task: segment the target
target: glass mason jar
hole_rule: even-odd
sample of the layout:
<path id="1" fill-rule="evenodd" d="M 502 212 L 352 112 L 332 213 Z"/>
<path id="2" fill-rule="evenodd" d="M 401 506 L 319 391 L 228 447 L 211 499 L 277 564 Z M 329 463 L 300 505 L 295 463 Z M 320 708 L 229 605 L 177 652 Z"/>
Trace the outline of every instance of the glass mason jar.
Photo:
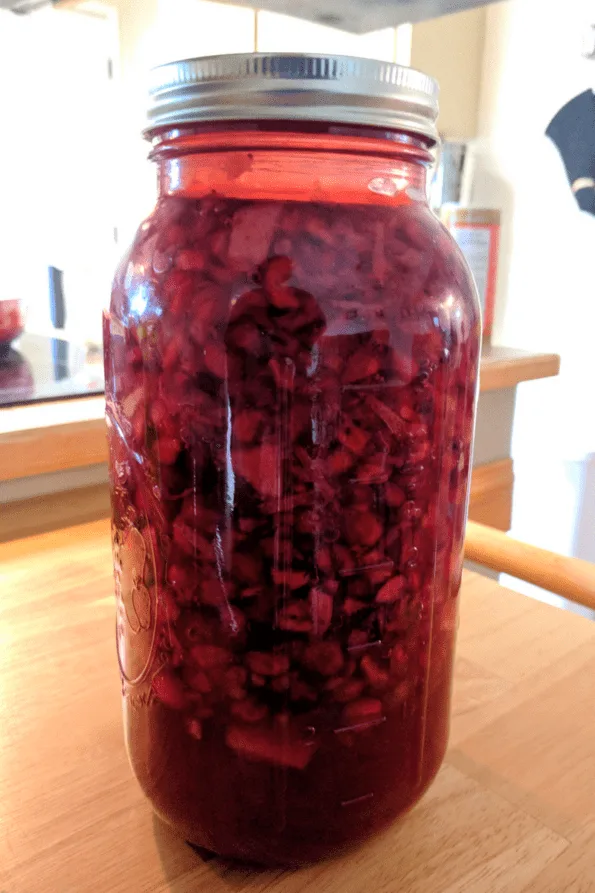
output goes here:
<path id="1" fill-rule="evenodd" d="M 159 175 L 159 200 L 117 271 L 105 332 L 106 396 L 110 445 L 118 641 L 128 751 L 135 774 L 156 811 L 189 841 L 225 856 L 265 863 L 296 864 L 327 855 L 386 825 L 415 804 L 436 774 L 445 753 L 480 344 L 479 307 L 467 266 L 452 239 L 428 208 L 426 182 L 435 140 L 436 87 L 428 77 L 398 66 L 344 58 L 237 56 L 177 63 L 156 70 L 149 131 Z"/>

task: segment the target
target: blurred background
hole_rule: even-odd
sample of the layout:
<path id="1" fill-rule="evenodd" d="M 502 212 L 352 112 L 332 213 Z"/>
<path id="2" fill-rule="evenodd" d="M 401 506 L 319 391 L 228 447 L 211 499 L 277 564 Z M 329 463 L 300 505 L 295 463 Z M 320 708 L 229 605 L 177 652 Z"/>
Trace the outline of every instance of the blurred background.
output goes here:
<path id="1" fill-rule="evenodd" d="M 576 177 L 590 178 L 592 171 L 574 171 L 573 160 L 547 129 L 574 96 L 593 98 L 595 3 L 589 0 L 509 0 L 467 8 L 361 34 L 272 11 L 203 0 L 69 0 L 51 5 L 23 0 L 2 0 L 0 7 L 0 85 L 4 123 L 0 159 L 4 175 L 0 221 L 0 334 L 6 326 L 0 368 L 0 451 L 0 499 L 5 505 L 72 489 L 105 486 L 106 470 L 99 425 L 102 414 L 101 311 L 108 304 L 111 277 L 118 259 L 155 200 L 155 177 L 143 138 L 147 73 L 153 65 L 188 56 L 253 51 L 345 53 L 410 64 L 438 78 L 441 88 L 440 131 L 444 141 L 431 191 L 432 206 L 453 231 L 471 261 L 485 307 L 487 363 L 508 357 L 516 375 L 495 378 L 480 399 L 476 466 L 501 465 L 490 515 L 485 479 L 475 502 L 477 517 L 554 551 L 595 561 L 595 415 L 590 407 L 595 378 L 590 351 L 595 322 L 592 267 L 595 215 L 571 187 Z M 72 460 L 48 460 L 47 427 L 61 425 L 80 425 Z M 26 452 L 14 454 L 15 431 L 42 431 L 30 464 Z M 586 140 L 595 156 L 595 118 L 584 121 Z M 71 402 L 65 417 L 59 400 Z"/>

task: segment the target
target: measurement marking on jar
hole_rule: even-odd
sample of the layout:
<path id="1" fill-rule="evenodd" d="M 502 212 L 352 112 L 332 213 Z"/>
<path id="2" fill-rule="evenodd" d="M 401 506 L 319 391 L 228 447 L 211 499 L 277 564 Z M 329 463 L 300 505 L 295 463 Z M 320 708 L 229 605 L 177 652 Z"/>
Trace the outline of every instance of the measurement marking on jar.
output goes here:
<path id="1" fill-rule="evenodd" d="M 371 792 L 355 798 L 343 801 L 340 802 L 341 807 L 347 807 L 351 806 L 356 805 L 369 800 L 374 797 L 374 793 Z"/>
<path id="2" fill-rule="evenodd" d="M 333 730 L 335 734 L 340 734 L 355 731 L 361 731 L 381 724 L 386 721 L 386 716 L 382 716 L 365 722 L 339 728 Z"/>
<path id="3" fill-rule="evenodd" d="M 349 482 L 352 484 L 368 484 L 373 485 L 384 484 L 389 481 L 389 473 L 384 473 L 381 475 L 373 475 L 356 478 L 350 478 Z"/>
<path id="4" fill-rule="evenodd" d="M 351 653 L 352 652 L 357 652 L 374 647 L 378 647 L 382 644 L 382 640 L 376 640 L 374 641 L 356 645 L 348 646 L 347 651 Z"/>
<path id="5" fill-rule="evenodd" d="M 377 383 L 371 383 L 345 384 L 340 386 L 342 392 L 353 391 L 357 392 L 362 391 L 381 391 L 391 387 L 402 389 L 404 385 L 404 379 L 398 379 L 394 380 Z"/>
<path id="6" fill-rule="evenodd" d="M 342 577 L 347 577 L 356 575 L 360 573 L 366 573 L 377 570 L 386 570 L 390 571 L 394 566 L 394 562 L 391 558 L 386 560 L 372 564 L 353 568 L 339 569 L 338 574 Z"/>

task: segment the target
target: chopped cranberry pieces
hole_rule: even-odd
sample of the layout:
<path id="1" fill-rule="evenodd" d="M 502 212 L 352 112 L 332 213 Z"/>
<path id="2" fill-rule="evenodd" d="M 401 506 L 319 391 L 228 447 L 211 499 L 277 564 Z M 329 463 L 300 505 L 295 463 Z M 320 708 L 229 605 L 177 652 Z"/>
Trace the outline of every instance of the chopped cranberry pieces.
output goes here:
<path id="1" fill-rule="evenodd" d="M 231 661 L 231 654 L 225 649 L 215 645 L 201 644 L 191 648 L 189 652 L 189 658 L 204 670 L 211 670 L 225 666 Z"/>
<path id="2" fill-rule="evenodd" d="M 357 699 L 361 694 L 365 686 L 364 680 L 360 679 L 349 679 L 344 681 L 339 681 L 338 685 L 332 689 L 332 694 L 334 699 L 340 702 L 348 702 Z"/>
<path id="3" fill-rule="evenodd" d="M 249 699 L 241 700 L 231 705 L 231 714 L 242 721 L 248 723 L 258 723 L 266 718 L 268 714 L 267 706 L 253 699 Z"/>
<path id="4" fill-rule="evenodd" d="M 364 675 L 373 690 L 386 687 L 390 684 L 390 677 L 387 671 L 381 668 L 372 658 L 369 654 L 363 657 L 360 665 Z"/>
<path id="5" fill-rule="evenodd" d="M 294 734 L 287 730 L 271 727 L 243 727 L 231 725 L 227 731 L 226 742 L 237 754 L 249 760 L 262 761 L 280 766 L 303 770 L 308 764 L 316 752 L 314 742 L 301 740 Z"/>
<path id="6" fill-rule="evenodd" d="M 405 578 L 402 576 L 397 576 L 392 578 L 380 588 L 376 596 L 376 602 L 382 604 L 388 604 L 396 602 L 401 594 L 405 586 Z"/>
<path id="7" fill-rule="evenodd" d="M 157 698 L 165 705 L 175 710 L 183 710 L 187 705 L 187 700 L 183 685 L 178 677 L 170 670 L 164 669 L 153 678 L 152 685 L 153 690 Z"/>
<path id="8" fill-rule="evenodd" d="M 262 262 L 266 259 L 281 210 L 280 205 L 273 203 L 269 204 L 259 203 L 247 203 L 244 207 L 240 207 L 233 215 L 231 222 L 231 233 L 227 257 L 230 262 L 241 266 L 250 269 Z"/>
<path id="9" fill-rule="evenodd" d="M 308 646 L 303 657 L 304 664 L 311 670 L 325 676 L 334 676 L 341 670 L 344 661 L 342 649 L 338 642 L 330 641 L 315 642 Z"/>
<path id="10" fill-rule="evenodd" d="M 329 594 L 317 588 L 311 590 L 310 597 L 311 613 L 313 624 L 313 634 L 322 636 L 327 631 L 331 624 L 333 611 L 333 597 Z"/>
<path id="11" fill-rule="evenodd" d="M 188 668 L 183 675 L 184 681 L 194 690 L 202 694 L 207 694 L 211 691 L 213 686 L 207 675 L 204 671 Z"/>
<path id="12" fill-rule="evenodd" d="M 187 838 L 227 854 L 265 860 L 271 845 L 279 855 L 326 852 L 324 841 L 344 842 L 408 809 L 434 774 L 444 753 L 456 604 L 465 513 L 478 351 L 478 321 L 467 272 L 431 213 L 419 204 L 344 204 L 239 200 L 211 194 L 201 198 L 163 197 L 116 279 L 105 341 L 115 542 L 134 545 L 119 572 L 119 653 L 127 665 L 146 669 L 136 684 L 146 707 L 127 707 L 132 763 L 160 812 L 182 828 Z M 126 269 L 144 272 L 151 302 L 140 316 L 132 292 Z M 232 168 L 240 175 L 253 169 L 247 157 Z"/>
<path id="13" fill-rule="evenodd" d="M 308 603 L 303 601 L 291 602 L 279 611 L 277 623 L 280 629 L 290 632 L 299 633 L 305 633 L 310 632 L 313 628 L 313 622 Z"/>
<path id="14" fill-rule="evenodd" d="M 201 270 L 204 268 L 206 260 L 203 252 L 195 249 L 196 250 L 182 250 L 178 252 L 175 263 L 178 268 L 182 270 Z"/>
<path id="15" fill-rule="evenodd" d="M 343 721 L 346 726 L 355 726 L 379 720 L 382 716 L 382 702 L 375 698 L 360 698 L 346 705 L 343 710 L 342 717 Z"/>
<path id="16" fill-rule="evenodd" d="M 289 669 L 290 664 L 289 657 L 285 654 L 251 652 L 246 655 L 246 663 L 249 670 L 262 676 L 278 676 L 286 673 Z"/>
<path id="17" fill-rule="evenodd" d="M 186 724 L 186 728 L 190 736 L 200 741 L 202 737 L 202 724 L 200 720 L 196 719 L 189 719 Z"/>

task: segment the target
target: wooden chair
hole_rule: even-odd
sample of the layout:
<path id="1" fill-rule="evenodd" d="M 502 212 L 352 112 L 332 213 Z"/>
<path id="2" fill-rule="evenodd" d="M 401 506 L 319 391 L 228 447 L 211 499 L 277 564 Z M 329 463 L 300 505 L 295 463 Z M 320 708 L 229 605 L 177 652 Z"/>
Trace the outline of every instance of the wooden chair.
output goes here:
<path id="1" fill-rule="evenodd" d="M 467 526 L 465 544 L 465 558 L 491 570 L 510 575 L 540 587 L 590 609 L 595 611 L 595 564 L 580 559 L 563 556 L 519 541 L 498 530 L 469 520 Z"/>

